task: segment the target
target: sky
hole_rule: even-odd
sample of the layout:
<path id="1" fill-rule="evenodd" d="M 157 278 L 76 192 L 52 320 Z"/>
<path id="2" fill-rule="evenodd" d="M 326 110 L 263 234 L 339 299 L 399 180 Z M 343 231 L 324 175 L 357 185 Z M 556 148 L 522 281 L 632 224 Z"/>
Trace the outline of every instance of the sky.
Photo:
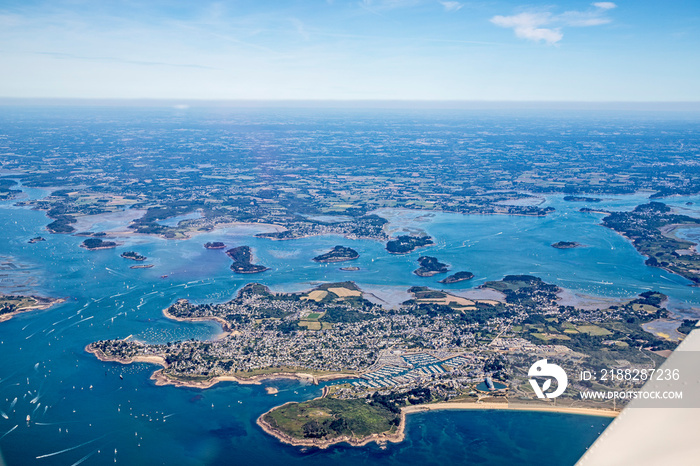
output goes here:
<path id="1" fill-rule="evenodd" d="M 613 2 L 565 1 L 347 0 L 227 0 L 223 1 L 145 0 L 0 0 L 0 97 L 35 98 L 266 100 L 412 100 L 638 102 L 673 101 L 700 102 L 700 0 L 621 0 Z"/>

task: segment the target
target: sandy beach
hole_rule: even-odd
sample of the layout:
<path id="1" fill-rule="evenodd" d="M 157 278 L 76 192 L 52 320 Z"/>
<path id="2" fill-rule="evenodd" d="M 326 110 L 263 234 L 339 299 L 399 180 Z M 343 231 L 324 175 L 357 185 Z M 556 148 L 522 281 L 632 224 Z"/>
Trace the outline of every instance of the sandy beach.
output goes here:
<path id="1" fill-rule="evenodd" d="M 295 446 L 310 447 L 316 447 L 320 449 L 325 449 L 334 444 L 341 443 L 348 443 L 353 446 L 362 446 L 374 441 L 380 445 L 388 442 L 399 443 L 405 439 L 406 416 L 412 413 L 425 412 L 439 410 L 501 410 L 547 412 L 609 417 L 615 417 L 620 413 L 616 411 L 591 408 L 583 408 L 555 406 L 545 406 L 522 404 L 498 403 L 441 402 L 432 404 L 409 406 L 401 408 L 400 422 L 397 431 L 392 433 L 373 434 L 359 439 L 347 436 L 330 439 L 300 439 L 292 437 L 271 426 L 263 419 L 271 410 L 260 416 L 257 420 L 257 424 L 267 433 L 277 438 L 282 442 Z"/>
<path id="2" fill-rule="evenodd" d="M 491 409 L 518 411 L 526 411 L 549 412 L 596 416 L 611 417 L 616 417 L 619 413 L 618 411 L 598 409 L 594 408 L 559 406 L 549 406 L 529 404 L 507 403 L 492 403 L 486 402 L 480 403 L 458 402 L 443 402 L 426 405 L 419 405 L 402 408 L 406 413 L 421 412 L 436 410 L 456 409 L 457 410 L 493 410 Z"/>
<path id="3" fill-rule="evenodd" d="M 215 316 L 198 317 L 186 318 L 177 317 L 173 315 L 168 312 L 168 308 L 164 308 L 162 312 L 165 317 L 176 321 L 185 322 L 195 322 L 214 321 L 220 324 L 222 328 L 222 333 L 218 335 L 215 339 L 221 339 L 226 337 L 230 335 L 236 335 L 240 334 L 240 332 L 232 330 L 227 321 L 219 317 Z"/>

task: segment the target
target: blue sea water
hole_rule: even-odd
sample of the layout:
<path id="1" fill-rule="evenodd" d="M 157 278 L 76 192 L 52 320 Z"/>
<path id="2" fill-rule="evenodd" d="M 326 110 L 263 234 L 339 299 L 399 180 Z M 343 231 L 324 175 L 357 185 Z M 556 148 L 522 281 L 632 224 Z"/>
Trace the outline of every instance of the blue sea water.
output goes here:
<path id="1" fill-rule="evenodd" d="M 161 311 L 179 297 L 201 302 L 229 300 L 251 277 L 230 274 L 230 260 L 220 251 L 203 249 L 202 243 L 219 239 L 231 245 L 251 244 L 257 261 L 273 269 L 253 278 L 276 289 L 302 290 L 317 282 L 353 279 L 362 287 L 434 285 L 437 279 L 423 279 L 412 274 L 419 251 L 405 256 L 388 255 L 379 242 L 327 236 L 279 242 L 251 237 L 255 230 L 248 227 L 203 234 L 188 240 L 165 240 L 151 237 L 119 238 L 125 244 L 115 249 L 91 252 L 78 247 L 83 238 L 48 234 L 46 243 L 28 244 L 26 240 L 40 233 L 47 220 L 42 212 L 0 204 L 0 220 L 5 227 L 0 255 L 29 267 L 40 283 L 30 291 L 68 299 L 50 310 L 26 313 L 0 325 L 0 409 L 9 416 L 0 420 L 0 448 L 7 464 L 72 464 L 85 458 L 85 464 L 152 462 L 166 464 L 296 464 L 326 464 L 329 460 L 342 464 L 456 463 L 471 464 L 537 464 L 545 450 L 553 464 L 573 464 L 610 421 L 602 418 L 545 413 L 443 412 L 410 415 L 405 442 L 380 450 L 375 444 L 360 448 L 337 446 L 328 450 L 304 452 L 281 444 L 261 431 L 254 423 L 258 415 L 285 401 L 309 399 L 319 395 L 321 387 L 290 381 L 268 382 L 281 390 L 275 397 L 267 394 L 262 387 L 222 383 L 206 390 L 155 386 L 149 377 L 155 368 L 146 364 L 123 365 L 101 362 L 83 351 L 86 344 L 99 339 L 133 337 L 152 342 L 214 337 L 220 330 L 216 324 L 174 322 L 163 317 Z M 437 240 L 430 253 L 451 264 L 454 270 L 468 269 L 477 276 L 475 280 L 445 287 L 462 291 L 510 273 L 531 273 L 575 291 L 602 296 L 627 297 L 655 287 L 689 306 L 699 305 L 696 290 L 681 278 L 647 266 L 627 240 L 598 225 L 600 215 L 577 212 L 578 207 L 553 196 L 546 201 L 558 209 L 550 218 L 439 214 L 413 222 L 416 212 L 396 212 L 395 226 L 423 229 Z M 310 258 L 338 243 L 349 244 L 361 254 L 358 272 L 343 272 L 334 264 L 315 264 Z M 156 265 L 151 269 L 128 269 L 134 263 L 119 257 L 120 251 L 135 249 Z M 600 208 L 629 208 L 643 200 L 629 195 L 606 200 Z M 549 244 L 562 239 L 582 242 L 589 247 L 558 251 Z M 41 196 L 42 190 L 27 190 L 30 195 Z"/>
<path id="2" fill-rule="evenodd" d="M 598 224 L 602 215 L 577 211 L 586 203 L 567 203 L 559 196 L 549 196 L 543 205 L 555 207 L 556 212 L 543 218 L 485 215 L 431 214 L 409 211 L 384 211 L 395 231 L 425 231 L 435 239 L 436 245 L 402 256 L 386 254 L 383 243 L 326 236 L 278 242 L 254 237 L 256 227 L 229 228 L 183 240 L 167 240 L 145 236 L 121 238 L 119 248 L 92 252 L 78 247 L 84 238 L 65 235 L 47 235 L 43 228 L 49 222 L 44 213 L 14 206 L 12 202 L 0 202 L 0 260 L 17 264 L 17 269 L 1 271 L 0 291 L 30 293 L 66 298 L 66 302 L 50 309 L 22 314 L 0 325 L 0 409 L 8 418 L 0 417 L 0 454 L 7 464 L 71 465 L 76 464 L 329 464 L 523 464 L 573 464 L 611 421 L 604 418 L 551 413 L 448 411 L 409 415 L 405 442 L 381 448 L 373 444 L 359 448 L 340 445 L 324 450 L 305 450 L 285 445 L 261 431 L 254 420 L 275 405 L 318 397 L 322 387 L 291 381 L 270 381 L 265 384 L 279 388 L 278 395 L 267 395 L 263 386 L 222 383 L 206 390 L 156 386 L 149 378 L 155 367 L 145 364 L 123 365 L 102 362 L 83 351 L 86 345 L 98 339 L 133 337 L 150 342 L 214 338 L 221 329 L 214 323 L 180 323 L 163 318 L 162 310 L 180 297 L 201 303 L 227 300 L 252 279 L 277 290 L 294 291 L 306 289 L 320 282 L 354 280 L 362 288 L 406 289 L 415 284 L 459 291 L 511 274 L 529 273 L 577 293 L 605 297 L 629 297 L 654 288 L 670 296 L 679 316 L 698 314 L 700 291 L 683 278 L 645 265 L 644 260 L 624 238 Z M 256 261 L 272 270 L 253 276 L 231 274 L 230 261 L 221 250 L 206 250 L 201 246 L 208 241 L 223 241 L 229 246 L 250 245 Z M 473 271 L 475 279 L 451 285 L 438 285 L 439 277 L 423 278 L 413 275 L 417 258 L 428 251 L 455 270 Z M 317 264 L 310 260 L 338 243 L 357 249 L 359 271 L 342 271 L 338 264 Z M 648 200 L 641 195 L 609 196 L 592 208 L 627 210 Z M 118 257 L 124 250 L 134 250 L 148 257 L 153 269 L 129 269 L 135 263 Z M 675 207 L 691 209 L 700 204 L 700 196 L 664 200 Z M 588 247 L 568 250 L 553 249 L 550 244 L 559 240 L 576 241 Z M 45 190 L 24 188 L 26 195 L 36 198 L 46 195 Z M 28 245 L 27 240 L 39 234 L 48 241 Z"/>

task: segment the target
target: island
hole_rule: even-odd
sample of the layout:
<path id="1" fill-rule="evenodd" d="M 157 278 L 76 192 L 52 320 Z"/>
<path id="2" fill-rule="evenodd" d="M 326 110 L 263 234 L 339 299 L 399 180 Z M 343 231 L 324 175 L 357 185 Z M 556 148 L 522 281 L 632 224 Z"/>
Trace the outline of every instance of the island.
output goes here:
<path id="1" fill-rule="evenodd" d="M 411 252 L 417 248 L 427 246 L 434 243 L 433 242 L 430 236 L 419 236 L 403 235 L 387 242 L 386 249 L 393 254 L 405 254 Z"/>
<path id="2" fill-rule="evenodd" d="M 234 261 L 230 268 L 236 273 L 245 273 L 249 274 L 256 273 L 260 273 L 269 270 L 266 266 L 250 264 L 253 258 L 251 248 L 248 246 L 240 246 L 235 248 L 230 249 L 225 253 Z"/>
<path id="3" fill-rule="evenodd" d="M 445 278 L 438 283 L 449 284 L 456 283 L 472 279 L 475 275 L 473 273 L 466 271 L 460 271 Z"/>
<path id="4" fill-rule="evenodd" d="M 428 256 L 420 256 L 418 260 L 420 267 L 414 271 L 415 274 L 422 277 L 429 277 L 439 273 L 444 273 L 448 271 L 448 267 L 446 264 L 439 262 L 437 258 Z"/>
<path id="5" fill-rule="evenodd" d="M 80 247 L 93 251 L 96 250 L 109 249 L 117 247 L 117 243 L 112 241 L 105 241 L 101 239 L 95 238 L 91 238 L 84 240 Z"/>
<path id="6" fill-rule="evenodd" d="M 569 202 L 582 202 L 597 203 L 602 201 L 602 199 L 593 197 L 578 196 L 570 195 L 566 195 L 568 196 L 564 196 L 563 200 Z"/>
<path id="7" fill-rule="evenodd" d="M 204 244 L 204 248 L 209 249 L 224 249 L 226 245 L 222 242 L 208 242 Z"/>
<path id="8" fill-rule="evenodd" d="M 675 235 L 676 231 L 683 228 L 700 228 L 700 219 L 675 213 L 664 203 L 653 201 L 636 207 L 631 212 L 613 212 L 604 218 L 602 224 L 629 239 L 639 253 L 648 257 L 646 264 L 653 267 L 657 267 L 682 276 L 693 282 L 695 286 L 700 286 L 700 257 L 693 242 L 682 239 Z"/>
<path id="9" fill-rule="evenodd" d="M 579 243 L 575 242 L 565 241 L 560 241 L 552 244 L 551 243 L 551 247 L 558 249 L 570 249 L 574 248 L 583 247 L 583 245 Z"/>
<path id="10" fill-rule="evenodd" d="M 353 249 L 346 247 L 338 245 L 328 252 L 320 255 L 313 258 L 313 261 L 318 262 L 326 263 L 339 262 L 353 260 L 359 258 L 359 254 Z"/>
<path id="11" fill-rule="evenodd" d="M 45 239 L 43 237 L 39 236 L 33 238 L 28 241 L 29 244 L 34 244 L 36 243 L 45 241 Z"/>
<path id="12" fill-rule="evenodd" d="M 133 251 L 125 251 L 127 252 L 123 252 L 120 256 L 124 258 L 136 261 L 144 261 L 148 258 Z"/>
<path id="13" fill-rule="evenodd" d="M 64 302 L 64 299 L 49 298 L 34 296 L 10 295 L 4 295 L 0 294 L 0 322 L 4 322 L 21 313 L 36 310 L 44 310 L 49 308 L 55 304 Z"/>

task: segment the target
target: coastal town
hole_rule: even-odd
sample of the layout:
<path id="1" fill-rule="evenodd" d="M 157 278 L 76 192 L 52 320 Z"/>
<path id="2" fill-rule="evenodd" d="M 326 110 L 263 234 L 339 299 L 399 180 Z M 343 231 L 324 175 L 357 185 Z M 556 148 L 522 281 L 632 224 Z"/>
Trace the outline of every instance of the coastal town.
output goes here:
<path id="1" fill-rule="evenodd" d="M 356 400 L 376 399 L 390 420 L 405 406 L 446 402 L 481 403 L 485 402 L 538 403 L 527 380 L 527 370 L 535 359 L 550 358 L 571 373 L 603 367 L 624 369 L 657 367 L 664 359 L 660 354 L 678 344 L 642 330 L 641 324 L 666 316 L 664 295 L 651 291 L 606 309 L 586 310 L 558 304 L 557 287 L 529 275 L 514 275 L 482 286 L 500 294 L 500 299 L 469 299 L 425 287 L 410 288 L 412 299 L 390 310 L 366 300 L 361 289 L 351 282 L 328 283 L 302 293 L 274 293 L 259 283 L 244 286 L 233 300 L 219 304 L 193 304 L 181 299 L 163 311 L 168 318 L 185 321 L 214 320 L 222 324 L 223 337 L 210 341 L 175 341 L 164 344 L 149 344 L 130 339 L 108 340 L 91 343 L 86 349 L 102 360 L 126 363 L 141 361 L 162 365 L 153 377 L 157 383 L 205 387 L 226 379 L 248 384 L 275 377 L 296 377 L 318 381 L 339 379 L 324 389 L 323 399 L 332 399 L 335 407 L 356 406 Z M 622 404 L 576 401 L 577 391 L 604 386 L 594 382 L 573 380 L 559 404 L 609 411 Z M 267 428 L 274 424 L 283 431 L 290 407 L 266 414 Z M 343 429 L 335 433 L 314 426 L 305 428 L 309 438 L 344 438 Z M 347 413 L 332 417 L 351 420 Z"/>

